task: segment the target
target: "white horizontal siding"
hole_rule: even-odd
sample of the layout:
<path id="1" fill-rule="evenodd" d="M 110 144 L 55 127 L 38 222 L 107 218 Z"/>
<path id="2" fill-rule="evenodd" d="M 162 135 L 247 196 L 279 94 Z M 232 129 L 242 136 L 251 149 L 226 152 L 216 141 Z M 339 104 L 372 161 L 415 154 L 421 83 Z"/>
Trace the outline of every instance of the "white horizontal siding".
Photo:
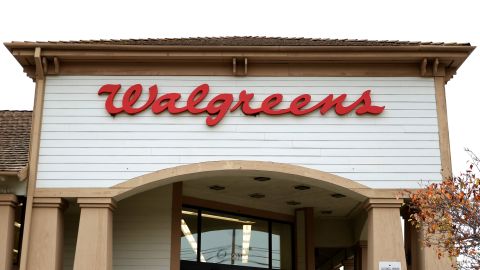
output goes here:
<path id="1" fill-rule="evenodd" d="M 433 79 L 424 78 L 351 78 L 249 77 L 243 78 L 233 77 L 157 76 L 127 77 L 105 76 L 61 76 L 47 78 L 37 187 L 102 187 L 111 186 L 143 174 L 162 169 L 192 163 L 220 160 L 252 160 L 288 163 L 321 170 L 349 178 L 372 187 L 383 188 L 398 188 L 417 187 L 421 180 L 440 180 L 440 155 Z M 351 114 L 340 117 L 331 111 L 324 115 L 316 112 L 300 117 L 288 115 L 280 116 L 246 116 L 239 112 L 228 114 L 215 128 L 205 125 L 206 114 L 194 115 L 186 113 L 173 116 L 167 113 L 155 115 L 149 111 L 133 116 L 120 114 L 112 118 L 104 109 L 106 96 L 97 96 L 99 87 L 108 83 L 121 83 L 123 93 L 131 84 L 142 83 L 146 95 L 149 86 L 157 83 L 160 94 L 172 91 L 182 93 L 182 101 L 197 86 L 203 83 L 210 84 L 210 97 L 217 93 L 227 92 L 235 95 L 244 89 L 255 94 L 255 105 L 272 93 L 284 93 L 284 102 L 290 101 L 300 94 L 308 93 L 312 94 L 312 102 L 319 101 L 329 94 L 347 93 L 350 101 L 354 101 L 366 89 L 372 90 L 373 105 L 386 107 L 382 114 L 376 116 Z"/>
<path id="2" fill-rule="evenodd" d="M 113 224 L 113 268 L 117 270 L 134 270 L 138 269 L 153 270 L 170 270 L 171 225 L 172 189 L 170 185 L 145 192 L 140 195 L 131 197 L 124 200 L 120 201 L 114 215 Z"/>

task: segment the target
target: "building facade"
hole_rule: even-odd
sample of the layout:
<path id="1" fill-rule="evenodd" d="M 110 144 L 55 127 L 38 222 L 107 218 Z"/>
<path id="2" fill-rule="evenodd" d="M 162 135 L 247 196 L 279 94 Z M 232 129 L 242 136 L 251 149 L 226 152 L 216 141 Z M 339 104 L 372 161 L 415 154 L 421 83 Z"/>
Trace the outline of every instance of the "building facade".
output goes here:
<path id="1" fill-rule="evenodd" d="M 35 104 L 31 127 L 28 166 L 11 174 L 0 200 L 2 236 L 0 263 L 7 269 L 166 269 L 178 270 L 203 269 L 233 270 L 254 269 L 316 270 L 351 269 L 451 269 L 449 259 L 438 260 L 433 250 L 421 246 L 421 234 L 407 223 L 402 227 L 401 215 L 405 189 L 417 189 L 427 182 L 437 182 L 451 175 L 451 167 L 445 94 L 445 86 L 474 48 L 470 44 L 246 37 L 83 41 L 73 42 L 14 42 L 4 44 L 36 84 Z"/>

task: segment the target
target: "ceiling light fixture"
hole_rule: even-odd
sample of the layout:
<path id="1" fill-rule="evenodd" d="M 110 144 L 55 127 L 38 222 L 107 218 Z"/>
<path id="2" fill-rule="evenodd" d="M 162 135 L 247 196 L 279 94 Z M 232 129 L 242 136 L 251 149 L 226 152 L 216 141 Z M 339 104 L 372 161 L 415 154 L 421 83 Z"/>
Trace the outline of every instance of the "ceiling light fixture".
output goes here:
<path id="1" fill-rule="evenodd" d="M 242 263 L 248 263 L 248 258 L 250 247 L 251 233 L 251 229 L 252 225 L 243 225 L 242 228 L 243 228 L 242 255 L 241 254 L 242 259 Z"/>
<path id="2" fill-rule="evenodd" d="M 305 190 L 309 190 L 310 188 L 309 186 L 303 185 L 298 185 L 294 187 L 294 188 L 298 190 L 303 190 L 301 191 Z"/>
<path id="3" fill-rule="evenodd" d="M 329 215 L 333 213 L 333 211 L 329 210 L 324 210 L 320 212 L 322 213 L 320 214 Z"/>
<path id="4" fill-rule="evenodd" d="M 224 186 L 214 185 L 208 187 L 212 190 L 218 191 L 226 189 L 225 188 Z"/>
<path id="5" fill-rule="evenodd" d="M 252 198 L 260 199 L 261 198 L 265 198 L 265 194 L 257 193 L 252 193 L 254 194 L 250 194 L 248 195 Z"/>
<path id="6" fill-rule="evenodd" d="M 287 201 L 286 204 L 289 205 L 295 206 L 301 204 L 300 202 L 296 201 Z"/>
<path id="7" fill-rule="evenodd" d="M 211 214 L 203 213 L 201 214 L 202 218 L 207 218 L 221 220 L 227 221 L 240 223 L 245 224 L 255 224 L 255 222 L 247 220 L 243 220 L 236 218 L 234 218 L 222 216 Z M 196 216 L 199 215 L 195 212 L 184 210 L 182 210 L 182 214 L 187 215 Z"/>
<path id="8" fill-rule="evenodd" d="M 346 197 L 346 195 L 338 193 L 333 193 L 335 194 L 331 194 L 331 197 L 335 198 L 339 199 L 337 198 L 342 198 Z"/>
<path id="9" fill-rule="evenodd" d="M 262 182 L 271 180 L 271 178 L 269 177 L 254 177 L 254 180 L 257 181 Z"/>

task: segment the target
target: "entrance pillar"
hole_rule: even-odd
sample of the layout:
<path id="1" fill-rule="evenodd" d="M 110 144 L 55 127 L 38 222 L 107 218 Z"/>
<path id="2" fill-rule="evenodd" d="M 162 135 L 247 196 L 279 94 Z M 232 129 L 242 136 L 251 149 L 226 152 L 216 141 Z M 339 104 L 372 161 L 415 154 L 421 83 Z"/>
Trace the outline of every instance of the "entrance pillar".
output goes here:
<path id="1" fill-rule="evenodd" d="M 353 258 L 349 258 L 349 259 L 344 260 L 343 259 L 342 264 L 344 268 L 344 270 L 355 270 L 354 266 L 355 264 L 354 265 L 354 260 Z"/>
<path id="2" fill-rule="evenodd" d="M 313 208 L 310 207 L 306 208 L 297 209 L 295 212 L 296 249 L 297 265 L 296 269 L 301 270 L 315 270 L 315 262 L 314 231 L 314 221 Z"/>
<path id="3" fill-rule="evenodd" d="M 13 254 L 14 229 L 15 213 L 15 208 L 17 205 L 17 197 L 12 194 L 0 194 L 0 269 L 11 270 L 13 262 L 12 260 Z"/>
<path id="4" fill-rule="evenodd" d="M 379 270 L 379 262 L 399 262 L 402 270 L 407 270 L 400 217 L 400 208 L 403 201 L 395 199 L 369 199 L 367 204 L 368 218 L 368 270 Z"/>
<path id="5" fill-rule="evenodd" d="M 356 248 L 356 251 L 354 259 L 355 265 L 355 270 L 367 270 L 368 256 L 368 252 L 367 250 L 368 246 L 367 241 L 359 241 Z"/>
<path id="6" fill-rule="evenodd" d="M 66 206 L 66 202 L 60 198 L 33 198 L 33 206 L 32 210 L 31 223 L 29 251 L 27 254 L 27 269 L 43 270 L 54 269 L 58 270 L 63 268 L 63 211 Z"/>
<path id="7" fill-rule="evenodd" d="M 115 201 L 111 198 L 78 198 L 77 201 L 81 210 L 74 263 L 73 270 L 112 270 L 112 227 L 113 211 L 116 207 Z"/>
<path id="8" fill-rule="evenodd" d="M 427 247 L 423 245 L 423 233 L 421 229 L 418 229 L 411 225 L 409 225 L 410 234 L 411 236 L 410 240 L 412 256 L 412 270 L 427 270 L 431 269 L 442 270 L 453 270 L 452 263 L 455 263 L 451 259 L 445 256 L 439 259 L 436 254 L 434 247 Z"/>

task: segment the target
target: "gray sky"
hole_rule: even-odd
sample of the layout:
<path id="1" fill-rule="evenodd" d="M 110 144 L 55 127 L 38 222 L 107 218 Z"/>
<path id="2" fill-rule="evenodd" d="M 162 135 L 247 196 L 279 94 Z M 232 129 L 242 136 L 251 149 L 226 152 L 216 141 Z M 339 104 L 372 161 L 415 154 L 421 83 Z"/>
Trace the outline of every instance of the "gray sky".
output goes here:
<path id="1" fill-rule="evenodd" d="M 90 0 L 76 1 L 26 1 L 2 1 L 0 12 L 0 41 L 65 40 L 125 38 L 147 38 L 243 35 L 262 36 L 369 39 L 421 41 L 468 42 L 475 46 L 480 45 L 478 2 L 471 0 L 446 1 L 442 0 L 363 1 L 306 1 L 302 0 L 290 1 L 251 0 L 233 1 L 142 1 L 94 1 Z M 447 84 L 447 100 L 451 145 L 454 173 L 458 173 L 465 168 L 468 157 L 463 150 L 466 146 L 480 155 L 480 144 L 477 106 L 480 100 L 478 81 L 480 66 L 480 49 L 477 49 L 458 71 L 456 76 Z M 0 67 L 2 71 L 0 95 L 0 109 L 32 109 L 34 88 L 32 81 L 24 74 L 20 66 L 4 47 L 0 45 Z"/>

